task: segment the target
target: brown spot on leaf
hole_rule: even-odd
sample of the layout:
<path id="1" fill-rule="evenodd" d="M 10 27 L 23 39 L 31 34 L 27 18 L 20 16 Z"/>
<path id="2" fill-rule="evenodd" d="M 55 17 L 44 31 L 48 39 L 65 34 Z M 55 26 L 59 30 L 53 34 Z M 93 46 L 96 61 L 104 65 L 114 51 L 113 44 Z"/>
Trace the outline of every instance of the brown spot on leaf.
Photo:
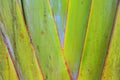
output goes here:
<path id="1" fill-rule="evenodd" d="M 41 35 L 44 35 L 44 31 L 41 31 Z"/>
<path id="2" fill-rule="evenodd" d="M 20 36 L 23 40 L 24 38 L 24 36 L 21 32 Z"/>

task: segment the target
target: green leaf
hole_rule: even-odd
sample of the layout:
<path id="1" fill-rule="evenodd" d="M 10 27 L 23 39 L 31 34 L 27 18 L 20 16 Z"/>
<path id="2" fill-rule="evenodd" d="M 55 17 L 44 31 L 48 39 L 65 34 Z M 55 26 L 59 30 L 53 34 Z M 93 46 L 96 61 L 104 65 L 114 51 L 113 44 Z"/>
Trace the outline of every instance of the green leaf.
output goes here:
<path id="1" fill-rule="evenodd" d="M 80 68 L 78 80 L 98 80 L 100 79 L 103 66 L 104 62 L 107 49 L 111 31 L 113 22 L 114 21 L 114 17 L 117 3 L 117 0 L 92 0 L 92 3 L 91 8 L 89 21 L 87 30 L 85 42 L 83 51 L 82 55 L 82 59 L 80 64 Z"/>
<path id="2" fill-rule="evenodd" d="M 65 59 L 69 68 L 71 72 L 72 78 L 75 80 L 76 80 L 78 72 L 80 60 L 83 46 L 85 35 L 87 25 L 89 13 L 90 10 L 91 0 L 70 0 L 69 2 L 67 20 L 66 30 L 65 34 L 64 47 L 64 53 Z"/>
<path id="3" fill-rule="evenodd" d="M 112 36 L 111 37 L 110 45 L 108 50 L 108 54 L 106 58 L 106 61 L 104 67 L 102 78 L 102 80 L 119 80 L 120 78 L 119 73 L 120 75 L 120 36 L 119 38 L 120 34 L 120 2 L 118 2 L 119 7 L 118 5 L 118 11 L 116 17 L 115 23 Z"/>
<path id="4" fill-rule="evenodd" d="M 57 30 L 57 29 L 54 22 L 54 18 L 53 18 L 50 6 L 50 2 L 47 0 L 25 0 L 21 3 L 23 3 L 23 11 L 25 15 L 25 18 L 28 28 L 33 44 L 37 53 L 40 64 L 44 77 L 44 79 L 53 80 L 69 80 L 69 76 L 68 74 L 63 60 L 62 53 L 58 37 Z"/>
<path id="5" fill-rule="evenodd" d="M 61 45 L 62 49 L 63 48 L 64 34 L 64 32 L 66 24 L 66 19 L 68 11 L 68 6 L 69 2 L 68 1 L 70 0 L 50 0 L 52 10 L 54 18 L 57 28 L 58 32 Z"/>
<path id="6" fill-rule="evenodd" d="M 18 72 L 20 76 L 20 79 L 31 80 L 42 80 L 42 76 L 38 63 L 37 59 L 35 55 L 35 52 L 31 43 L 30 44 L 30 39 L 28 35 L 28 33 L 25 26 L 22 14 L 21 15 L 21 11 L 16 0 L 1 0 L 0 3 L 0 20 L 3 24 L 7 35 L 8 35 L 8 39 L 9 38 L 13 48 L 15 57 L 15 63 L 17 67 Z"/>
<path id="7" fill-rule="evenodd" d="M 18 80 L 18 76 L 17 76 L 14 64 L 12 61 L 12 59 L 11 59 L 9 50 L 8 50 L 3 38 L 1 27 L 3 27 L 2 23 L 0 21 L 0 80 Z"/>

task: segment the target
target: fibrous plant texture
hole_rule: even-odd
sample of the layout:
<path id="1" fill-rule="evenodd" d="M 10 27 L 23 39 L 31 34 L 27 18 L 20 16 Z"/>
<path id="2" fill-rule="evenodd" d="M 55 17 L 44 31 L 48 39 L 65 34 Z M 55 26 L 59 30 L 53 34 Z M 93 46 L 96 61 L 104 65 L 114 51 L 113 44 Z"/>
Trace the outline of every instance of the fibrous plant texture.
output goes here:
<path id="1" fill-rule="evenodd" d="M 0 0 L 0 80 L 120 80 L 120 36 L 119 38 L 120 32 L 120 0 Z"/>

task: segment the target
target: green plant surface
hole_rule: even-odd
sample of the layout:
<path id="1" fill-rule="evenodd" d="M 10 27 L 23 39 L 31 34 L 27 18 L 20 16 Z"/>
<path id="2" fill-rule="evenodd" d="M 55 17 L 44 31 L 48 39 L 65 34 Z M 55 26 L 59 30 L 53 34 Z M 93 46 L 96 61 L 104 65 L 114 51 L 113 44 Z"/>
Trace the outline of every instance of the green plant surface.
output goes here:
<path id="1" fill-rule="evenodd" d="M 15 58 L 14 61 L 17 67 L 18 72 L 20 77 L 20 79 L 31 80 L 42 80 L 42 76 L 38 63 L 37 59 L 35 55 L 35 51 L 34 51 L 32 46 L 30 42 L 30 37 L 29 39 L 28 33 L 25 26 L 22 14 L 21 13 L 20 9 L 16 0 L 4 0 L 0 1 L 0 20 L 3 24 L 6 32 L 7 33 L 3 35 L 8 35 L 8 38 L 10 38 L 10 41 L 12 45 L 12 47 L 14 51 Z"/>
<path id="2" fill-rule="evenodd" d="M 58 33 L 61 45 L 62 48 L 64 48 L 63 43 L 64 45 L 64 33 L 66 25 L 66 20 L 68 12 L 69 5 L 68 7 L 69 3 L 69 0 L 50 0 L 51 7 L 53 16 L 54 18 Z"/>
<path id="3" fill-rule="evenodd" d="M 120 34 L 120 4 L 119 2 L 118 6 L 119 4 L 118 9 L 116 17 L 115 24 L 113 31 L 113 33 L 111 37 L 110 45 L 108 51 L 106 60 L 105 65 L 103 71 L 102 80 L 120 80 L 120 75 L 119 77 L 120 71 L 120 36 L 119 38 Z"/>
<path id="4" fill-rule="evenodd" d="M 57 27 L 56 27 L 52 13 L 49 0 L 29 0 L 25 0 L 21 3 L 23 3 L 23 8 L 26 22 L 30 35 L 36 51 L 38 56 L 38 59 L 40 63 L 41 68 L 43 73 L 44 79 L 53 80 L 69 80 L 69 76 L 65 65 L 64 62 L 61 49 L 59 40 L 57 31 Z"/>
<path id="5" fill-rule="evenodd" d="M 0 0 L 0 80 L 119 80 L 120 78 L 119 73 L 120 75 L 120 40 L 119 36 L 120 32 L 120 0 Z"/>
<path id="6" fill-rule="evenodd" d="M 14 63 L 13 63 L 11 58 L 10 55 L 10 54 L 3 40 L 2 32 L 1 31 L 1 27 L 3 27 L 3 26 L 0 21 L 0 80 L 18 80 L 18 77 L 16 71 L 14 67 Z"/>
<path id="7" fill-rule="evenodd" d="M 64 53 L 65 59 L 70 70 L 70 73 L 73 79 L 76 80 L 78 72 L 80 60 L 82 51 L 82 48 L 84 44 L 82 43 L 84 43 L 84 39 L 87 25 L 89 13 L 91 4 L 91 0 L 70 0 L 69 3 L 68 8 L 69 6 L 68 11 L 67 18 L 66 29 L 65 33 L 64 46 Z"/>
<path id="8" fill-rule="evenodd" d="M 106 53 L 110 37 L 111 29 L 112 31 L 112 26 L 114 21 L 114 17 L 117 3 L 118 0 L 92 0 L 91 10 L 90 13 L 88 25 L 87 32 L 86 30 L 86 35 L 84 47 L 82 55 L 82 59 L 81 59 L 79 75 L 78 80 L 99 80 L 101 76 L 102 70 L 104 63 Z"/>

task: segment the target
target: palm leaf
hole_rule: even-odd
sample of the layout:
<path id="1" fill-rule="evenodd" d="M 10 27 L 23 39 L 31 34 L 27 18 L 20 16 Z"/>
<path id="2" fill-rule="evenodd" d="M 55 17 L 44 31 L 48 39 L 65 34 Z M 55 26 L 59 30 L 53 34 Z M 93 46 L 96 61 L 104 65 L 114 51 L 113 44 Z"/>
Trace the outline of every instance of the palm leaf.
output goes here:
<path id="1" fill-rule="evenodd" d="M 16 65 L 19 72 L 18 72 L 21 79 L 27 79 L 32 80 L 37 79 L 35 80 L 40 79 L 42 79 L 42 75 L 36 58 L 35 59 L 34 49 L 33 51 L 32 46 L 30 42 L 30 38 L 29 37 L 26 29 L 25 26 L 22 15 L 21 14 L 20 10 L 16 1 L 14 0 L 9 0 L 9 3 L 8 0 L 3 0 L 5 1 L 1 1 L 0 6 L 1 9 L 0 10 L 1 19 L 0 19 L 2 22 L 4 26 L 6 33 L 5 35 L 8 34 L 8 39 L 9 37 L 14 51 L 15 59 L 14 61 Z M 1 8 L 3 7 L 4 9 Z"/>
<path id="2" fill-rule="evenodd" d="M 119 43 L 120 39 L 119 37 L 120 11 L 120 0 L 0 0 L 0 80 L 120 80 L 119 72 L 120 73 L 119 65 L 120 59 L 119 55 L 120 51 L 120 47 Z"/>
<path id="3" fill-rule="evenodd" d="M 59 41 L 58 35 L 56 29 L 57 31 L 57 29 L 54 22 L 53 16 L 51 11 L 50 2 L 47 0 L 30 0 L 27 2 L 28 0 L 24 0 L 23 3 L 23 8 L 25 16 L 26 24 L 27 22 L 29 32 L 36 51 L 38 56 L 38 59 L 41 65 L 41 68 L 43 72 L 44 78 L 50 80 L 56 80 L 69 79 L 69 77 L 66 71 L 66 69 L 63 60 L 62 53 Z M 32 5 L 34 6 L 31 6 Z"/>
<path id="4" fill-rule="evenodd" d="M 1 79 L 6 80 L 17 80 L 18 78 L 17 74 L 13 60 L 13 57 L 10 55 L 12 55 L 12 51 L 9 51 L 11 50 L 7 48 L 9 47 L 5 46 L 7 45 L 11 46 L 7 43 L 8 42 L 7 35 L 4 35 L 5 31 L 4 33 L 4 28 L 2 23 L 0 21 L 0 80 L 3 80 Z M 6 41 L 5 43 L 4 41 L 5 39 Z M 6 45 L 5 44 L 6 42 Z"/>
<path id="5" fill-rule="evenodd" d="M 50 0 L 51 7 L 53 16 L 54 18 L 58 33 L 61 45 L 62 48 L 65 46 L 63 45 L 64 43 L 64 32 L 66 28 L 66 20 L 68 12 L 69 4 L 69 0 Z"/>
<path id="6" fill-rule="evenodd" d="M 67 18 L 66 30 L 65 34 L 64 45 L 64 53 L 65 59 L 67 63 L 67 65 L 68 65 L 71 72 L 72 78 L 74 79 L 78 78 L 77 77 L 79 66 L 81 55 L 83 45 L 85 36 L 86 29 L 88 20 L 89 13 L 91 4 L 91 0 L 87 1 L 89 0 L 83 0 L 85 1 L 81 0 L 77 1 L 78 0 L 71 0 L 73 1 L 69 1 L 69 6 Z M 85 13 L 83 14 L 80 13 Z"/>
<path id="7" fill-rule="evenodd" d="M 110 38 L 110 34 L 112 29 L 112 25 L 114 20 L 115 10 L 116 10 L 117 0 L 105 0 L 107 1 L 101 0 L 93 0 L 92 3 L 90 16 L 87 30 L 86 35 L 86 37 L 83 51 L 82 55 L 82 59 L 80 65 L 79 80 L 93 80 L 97 79 L 98 80 L 101 76 L 101 74 L 105 58 L 106 52 L 108 45 L 109 40 Z M 102 3 L 102 7 L 101 5 Z"/>
<path id="8" fill-rule="evenodd" d="M 110 46 L 109 46 L 107 55 L 105 64 L 102 77 L 102 80 L 119 80 L 120 79 L 119 75 L 120 71 L 120 65 L 119 67 L 120 63 L 120 43 L 119 45 L 120 40 L 119 36 L 120 32 L 120 6 L 119 3 L 117 7 L 118 7 L 118 11 L 116 11 L 116 16 L 115 17 L 116 19 L 114 23 L 113 34 L 111 35 Z"/>

